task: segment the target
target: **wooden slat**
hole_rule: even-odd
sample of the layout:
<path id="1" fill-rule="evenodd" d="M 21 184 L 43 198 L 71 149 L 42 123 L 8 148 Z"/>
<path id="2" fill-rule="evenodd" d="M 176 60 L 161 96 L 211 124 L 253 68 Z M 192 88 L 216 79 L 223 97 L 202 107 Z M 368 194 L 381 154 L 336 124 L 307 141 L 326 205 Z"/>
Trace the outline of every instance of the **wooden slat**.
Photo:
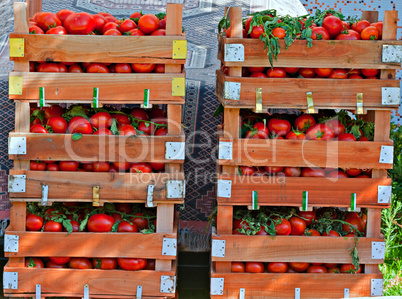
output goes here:
<path id="1" fill-rule="evenodd" d="M 237 261 L 276 262 L 280 262 L 339 263 L 352 263 L 352 259 L 349 249 L 354 247 L 354 238 L 334 237 L 291 236 L 257 236 L 235 235 L 214 235 L 212 240 L 225 240 L 225 257 L 212 257 L 212 261 Z M 382 263 L 383 259 L 375 260 L 371 258 L 372 254 L 371 246 L 372 242 L 383 242 L 383 239 L 375 238 L 360 238 L 357 247 L 361 264 L 375 264 Z"/>
<path id="2" fill-rule="evenodd" d="M 48 171 L 32 171 L 10 170 L 10 175 L 26 175 L 26 192 L 18 193 L 10 193 L 10 199 L 12 202 L 25 201 L 41 202 L 42 198 L 42 185 L 48 185 L 48 202 L 61 202 L 68 201 L 93 202 L 93 186 L 99 186 L 99 200 L 101 203 L 108 202 L 118 202 L 141 203 L 146 202 L 147 198 L 148 185 L 155 185 L 153 198 L 155 204 L 162 203 L 182 203 L 184 199 L 166 199 L 166 182 L 170 180 L 184 180 L 184 173 L 178 173 L 174 174 L 164 173 L 104 173 L 68 172 L 60 171 L 56 172 Z"/>
<path id="3" fill-rule="evenodd" d="M 160 293 L 161 281 L 161 276 L 175 276 L 175 271 L 166 271 L 162 272 L 145 270 L 139 271 L 107 270 L 89 269 L 91 270 L 77 269 L 53 269 L 49 268 L 41 269 L 25 268 L 5 267 L 5 272 L 18 272 L 18 278 L 20 282 L 28 282 L 26 283 L 19 283 L 17 290 L 5 289 L 4 294 L 30 294 L 34 297 L 36 284 L 40 284 L 42 293 L 64 294 L 64 296 L 83 297 L 84 285 L 88 283 L 90 296 L 101 295 L 112 295 L 117 296 L 121 295 L 134 296 L 137 294 L 137 286 L 141 284 L 143 296 L 163 296 L 173 298 L 176 294 Z"/>
<path id="4" fill-rule="evenodd" d="M 90 74 L 86 73 L 82 74 L 68 73 L 45 73 L 11 72 L 9 76 L 23 76 L 23 86 L 21 95 L 9 95 L 10 99 L 25 101 L 39 101 L 39 87 L 45 87 L 46 101 L 49 103 L 65 103 L 69 102 L 76 103 L 88 103 L 92 102 L 93 87 L 99 87 L 99 101 L 105 103 L 142 104 L 144 100 L 144 89 L 149 89 L 150 104 L 184 104 L 184 97 L 172 96 L 172 78 L 185 78 L 185 72 L 173 75 L 169 74 Z"/>
<path id="5" fill-rule="evenodd" d="M 384 277 L 380 274 L 318 274 L 296 273 L 285 273 L 281 274 L 267 273 L 256 274 L 254 273 L 231 273 L 225 274 L 212 272 L 211 278 L 224 278 L 224 288 L 223 295 L 212 295 L 211 299 L 235 299 L 239 298 L 240 288 L 245 288 L 245 298 L 250 299 L 261 299 L 265 298 L 276 299 L 295 299 L 295 288 L 300 288 L 300 298 L 318 299 L 331 298 L 344 298 L 344 288 L 349 289 L 349 294 L 350 298 L 357 297 L 371 296 L 371 279 L 381 279 Z"/>
<path id="6" fill-rule="evenodd" d="M 392 142 L 349 142 L 305 140 L 288 140 L 268 139 L 264 140 L 246 139 L 232 139 L 220 138 L 220 141 L 229 142 L 233 142 L 233 158 L 230 160 L 219 160 L 219 165 L 242 165 L 265 166 L 282 166 L 305 167 L 323 167 L 373 169 L 388 169 L 392 168 L 392 164 L 379 163 L 380 152 L 382 145 L 392 145 Z"/>
<path id="7" fill-rule="evenodd" d="M 37 12 L 41 12 L 42 10 L 42 1 L 40 0 L 29 0 L 25 1 L 27 2 L 29 14 L 29 17 L 33 17 Z"/>
<path id="8" fill-rule="evenodd" d="M 326 68 L 355 68 L 362 69 L 366 68 L 395 69 L 401 69 L 401 63 L 382 63 L 382 49 L 383 45 L 402 45 L 402 41 L 365 41 L 359 40 L 355 41 L 321 40 L 314 40 L 312 48 L 307 48 L 307 42 L 303 40 L 296 40 L 286 51 L 284 40 L 279 40 L 281 54 L 278 55 L 278 61 L 274 61 L 274 67 L 303 67 Z M 252 66 L 257 67 L 264 66 L 269 67 L 270 65 L 266 51 L 264 51 L 264 43 L 257 39 L 245 38 L 227 38 L 222 36 L 218 36 L 220 48 L 217 51 L 221 54 L 217 57 L 222 61 L 225 66 Z M 240 44 L 244 46 L 245 50 L 245 61 L 226 62 L 223 55 L 225 44 Z"/>
<path id="9" fill-rule="evenodd" d="M 26 137 L 27 141 L 27 155 L 9 155 L 10 159 L 19 160 L 52 160 L 61 161 L 65 160 L 69 161 L 73 160 L 80 161 L 100 161 L 139 162 L 184 163 L 184 160 L 167 160 L 165 157 L 165 142 L 184 142 L 184 136 L 148 136 L 138 137 L 86 135 L 83 135 L 81 139 L 74 141 L 71 134 L 60 134 L 10 133 L 10 137 Z"/>
<path id="10" fill-rule="evenodd" d="M 63 232 L 58 233 L 46 232 L 33 232 L 7 231 L 7 235 L 19 236 L 18 253 L 4 253 L 8 257 L 44 257 L 55 256 L 86 257 L 91 258 L 96 257 L 100 258 L 113 257 L 141 258 L 152 259 L 160 259 L 175 260 L 177 256 L 162 255 L 163 238 L 170 238 L 177 239 L 177 233 L 167 234 L 155 233 L 151 234 L 133 233 L 90 233 L 92 232 L 72 233 L 68 236 Z"/>
<path id="11" fill-rule="evenodd" d="M 76 62 L 124 63 L 156 63 L 185 64 L 185 59 L 172 59 L 173 45 L 173 40 L 186 40 L 186 35 L 172 36 L 93 36 L 69 35 L 35 35 L 11 33 L 9 38 L 24 38 L 25 44 L 25 52 L 24 57 L 14 57 L 9 59 L 16 61 L 53 61 Z"/>
<path id="12" fill-rule="evenodd" d="M 320 207 L 326 206 L 339 207 L 350 207 L 351 203 L 351 194 L 356 192 L 357 206 L 362 207 L 368 207 L 387 208 L 391 204 L 378 204 L 378 186 L 391 186 L 391 179 L 385 178 L 378 179 L 362 178 L 324 178 L 290 177 L 259 176 L 218 175 L 218 180 L 228 180 L 232 181 L 231 194 L 231 198 L 218 197 L 218 201 L 219 205 L 252 205 L 252 191 L 258 191 L 258 205 L 269 206 L 287 205 L 288 206 L 302 206 L 303 191 L 308 191 L 308 205 Z"/>
<path id="13" fill-rule="evenodd" d="M 282 108 L 308 109 L 306 97 L 306 92 L 313 92 L 314 107 L 318 109 L 356 109 L 356 97 L 357 93 L 363 93 L 365 109 L 397 109 L 399 105 L 387 106 L 382 105 L 382 87 L 399 87 L 400 83 L 399 80 L 353 80 L 331 79 L 311 79 L 289 78 L 274 79 L 270 78 L 261 79 L 259 78 L 241 78 L 226 76 L 222 71 L 217 71 L 217 95 L 219 100 L 226 107 L 246 108 L 255 109 L 256 88 L 262 88 L 262 99 L 263 109 L 274 108 Z M 240 100 L 232 100 L 224 98 L 224 88 L 225 82 L 234 82 L 241 83 Z"/>

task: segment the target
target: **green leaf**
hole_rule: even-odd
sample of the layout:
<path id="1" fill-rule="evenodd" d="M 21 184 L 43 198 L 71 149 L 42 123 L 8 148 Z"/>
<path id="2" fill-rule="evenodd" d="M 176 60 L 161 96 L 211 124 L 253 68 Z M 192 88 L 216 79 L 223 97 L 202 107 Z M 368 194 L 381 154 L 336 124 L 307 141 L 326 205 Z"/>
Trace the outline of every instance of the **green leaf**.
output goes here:
<path id="1" fill-rule="evenodd" d="M 221 115 L 222 113 L 223 115 L 224 109 L 224 108 L 222 104 L 219 104 L 218 108 L 216 109 L 213 115 L 213 117 L 217 117 Z"/>
<path id="2" fill-rule="evenodd" d="M 89 214 L 86 214 L 85 218 L 84 218 L 80 224 L 79 228 L 79 232 L 80 232 L 84 231 L 87 225 L 89 218 Z"/>
<path id="3" fill-rule="evenodd" d="M 37 266 L 34 262 L 33 258 L 29 258 L 29 261 L 28 268 L 33 268 Z"/>
<path id="4" fill-rule="evenodd" d="M 96 264 L 95 269 L 100 269 L 101 267 L 101 259 L 97 258 L 95 258 Z"/>
<path id="5" fill-rule="evenodd" d="M 75 141 L 76 141 L 82 138 L 82 133 L 74 133 L 72 136 L 72 140 Z"/>
<path id="6" fill-rule="evenodd" d="M 67 236 L 71 233 L 73 232 L 73 228 L 71 222 L 71 220 L 69 219 L 63 219 L 62 223 L 63 227 L 67 230 L 68 234 L 67 232 Z"/>
<path id="7" fill-rule="evenodd" d="M 112 122 L 110 130 L 111 131 L 113 135 L 119 135 L 119 131 L 117 127 L 118 123 L 116 119 L 114 118 L 112 118 Z"/>
<path id="8" fill-rule="evenodd" d="M 121 221 L 116 221 L 112 227 L 112 232 L 117 232 L 118 226 L 120 222 Z"/>
<path id="9" fill-rule="evenodd" d="M 154 15 L 157 17 L 158 17 L 159 20 L 161 20 L 165 18 L 166 15 L 167 14 L 162 12 Z"/>

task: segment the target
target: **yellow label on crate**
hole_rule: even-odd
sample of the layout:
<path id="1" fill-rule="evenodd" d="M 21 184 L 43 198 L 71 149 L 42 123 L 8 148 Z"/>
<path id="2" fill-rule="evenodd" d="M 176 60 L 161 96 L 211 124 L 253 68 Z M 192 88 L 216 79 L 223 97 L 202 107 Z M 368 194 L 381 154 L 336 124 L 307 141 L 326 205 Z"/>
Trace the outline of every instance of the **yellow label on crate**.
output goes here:
<path id="1" fill-rule="evenodd" d="M 255 112 L 258 113 L 262 113 L 262 88 L 256 88 L 256 105 Z"/>
<path id="2" fill-rule="evenodd" d="M 22 38 L 10 38 L 9 45 L 10 43 L 10 57 L 24 57 L 24 39 Z"/>
<path id="3" fill-rule="evenodd" d="M 100 186 L 93 186 L 93 206 L 100 206 L 99 199 L 99 194 Z"/>
<path id="4" fill-rule="evenodd" d="M 10 76 L 9 79 L 9 94 L 12 95 L 22 95 L 23 79 L 23 77 L 21 76 Z"/>
<path id="5" fill-rule="evenodd" d="M 185 95 L 185 78 L 172 78 L 172 96 L 177 96 L 184 97 Z"/>
<path id="6" fill-rule="evenodd" d="M 187 57 L 187 41 L 185 40 L 174 40 L 173 43 L 173 52 L 172 59 L 186 59 Z"/>
<path id="7" fill-rule="evenodd" d="M 313 113 L 315 112 L 313 100 L 312 92 L 308 92 L 306 93 L 307 99 L 308 113 Z"/>
<path id="8" fill-rule="evenodd" d="M 363 106 L 363 93 L 357 93 L 357 107 L 356 114 L 362 114 L 364 113 Z"/>

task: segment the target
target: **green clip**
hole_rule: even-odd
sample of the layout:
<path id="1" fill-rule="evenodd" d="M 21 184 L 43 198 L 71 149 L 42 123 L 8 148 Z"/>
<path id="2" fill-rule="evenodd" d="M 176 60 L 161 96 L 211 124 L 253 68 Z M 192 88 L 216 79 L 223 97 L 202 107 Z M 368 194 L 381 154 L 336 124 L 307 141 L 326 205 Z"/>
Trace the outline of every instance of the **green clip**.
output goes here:
<path id="1" fill-rule="evenodd" d="M 98 108 L 99 106 L 99 88 L 95 87 L 93 89 L 93 108 Z"/>
<path id="2" fill-rule="evenodd" d="M 303 196 L 302 211 L 307 211 L 308 209 L 308 191 L 303 191 Z"/>
<path id="3" fill-rule="evenodd" d="M 252 210 L 258 210 L 258 196 L 257 191 L 252 191 Z"/>
<path id="4" fill-rule="evenodd" d="M 357 198 L 356 193 L 352 193 L 351 196 L 351 211 L 356 211 L 357 209 L 357 200 L 356 200 Z"/>
<path id="5" fill-rule="evenodd" d="M 144 97 L 143 108 L 149 108 L 149 96 L 150 90 L 148 89 L 144 89 Z"/>
<path id="6" fill-rule="evenodd" d="M 45 91 L 44 87 L 39 87 L 39 104 L 41 108 L 45 106 Z"/>

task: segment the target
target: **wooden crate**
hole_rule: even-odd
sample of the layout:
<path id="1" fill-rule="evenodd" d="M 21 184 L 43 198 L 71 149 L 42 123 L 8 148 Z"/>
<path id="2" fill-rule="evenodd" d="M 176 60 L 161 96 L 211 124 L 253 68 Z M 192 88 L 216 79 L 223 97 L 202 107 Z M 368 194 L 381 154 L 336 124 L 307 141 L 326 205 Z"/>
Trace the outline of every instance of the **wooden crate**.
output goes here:
<path id="1" fill-rule="evenodd" d="M 348 109 L 355 110 L 357 106 L 357 94 L 363 93 L 363 109 L 368 110 L 382 110 L 399 109 L 399 92 L 400 82 L 393 76 L 382 76 L 380 80 L 362 80 L 283 78 L 251 78 L 241 77 L 241 73 L 233 73 L 234 69 L 227 75 L 218 70 L 217 75 L 216 95 L 224 107 L 256 109 L 256 88 L 262 88 L 262 108 L 289 108 L 304 109 L 308 108 L 306 93 L 311 92 L 315 109 Z M 285 42 L 280 40 L 281 51 L 278 57 L 278 61 L 274 61 L 274 67 L 336 68 L 393 70 L 402 68 L 399 61 L 387 62 L 383 58 L 384 48 L 391 45 L 402 45 L 402 41 L 397 41 L 397 29 L 398 11 L 386 11 L 384 15 L 384 30 L 383 41 L 360 41 L 316 40 L 311 48 L 307 48 L 307 42 L 303 40 L 297 40 L 286 50 Z M 242 38 L 242 19 L 241 8 L 229 8 L 232 38 L 218 35 L 218 58 L 224 66 L 235 69 L 239 72 L 240 67 L 270 67 L 267 52 L 264 48 L 264 43 L 258 39 Z M 373 22 L 378 20 L 378 12 L 364 12 L 365 18 Z M 390 91 L 396 91 L 395 96 L 390 103 L 388 96 Z M 244 58 L 232 59 L 233 54 L 244 54 Z"/>
<path id="2" fill-rule="evenodd" d="M 165 64 L 165 74 L 150 73 L 114 74 L 35 73 L 29 72 L 28 68 L 16 68 L 9 74 L 10 84 L 10 99 L 31 102 L 39 102 L 39 87 L 45 88 L 46 103 L 63 103 L 67 102 L 82 103 L 92 103 L 93 87 L 99 87 L 99 103 L 144 104 L 144 89 L 149 89 L 149 104 L 184 104 L 185 90 L 185 71 L 180 70 L 185 63 L 187 51 L 186 36 L 182 31 L 182 4 L 167 4 L 167 13 L 166 36 L 116 36 L 46 35 L 36 35 L 28 34 L 27 12 L 25 3 L 15 3 L 15 32 L 10 34 L 10 46 L 12 50 L 10 59 L 15 62 L 24 63 L 31 61 L 126 63 L 144 63 Z"/>

